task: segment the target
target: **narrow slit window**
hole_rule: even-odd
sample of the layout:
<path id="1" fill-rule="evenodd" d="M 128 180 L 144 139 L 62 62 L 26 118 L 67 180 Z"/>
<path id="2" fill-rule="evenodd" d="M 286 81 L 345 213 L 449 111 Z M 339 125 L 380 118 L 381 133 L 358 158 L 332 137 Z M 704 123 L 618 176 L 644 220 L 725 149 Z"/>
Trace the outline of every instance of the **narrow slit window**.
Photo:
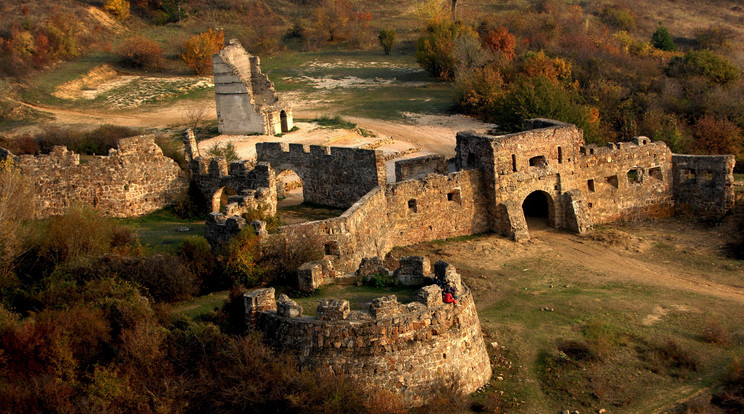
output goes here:
<path id="1" fill-rule="evenodd" d="M 511 155 L 512 165 L 512 170 L 513 172 L 517 172 L 517 168 L 516 155 L 514 154 Z"/>
<path id="2" fill-rule="evenodd" d="M 588 191 L 591 192 L 595 192 L 595 184 L 594 179 L 588 179 L 587 182 Z"/>
<path id="3" fill-rule="evenodd" d="M 558 157 L 558 163 L 563 163 L 563 160 L 562 147 L 559 146 L 557 149 Z"/>

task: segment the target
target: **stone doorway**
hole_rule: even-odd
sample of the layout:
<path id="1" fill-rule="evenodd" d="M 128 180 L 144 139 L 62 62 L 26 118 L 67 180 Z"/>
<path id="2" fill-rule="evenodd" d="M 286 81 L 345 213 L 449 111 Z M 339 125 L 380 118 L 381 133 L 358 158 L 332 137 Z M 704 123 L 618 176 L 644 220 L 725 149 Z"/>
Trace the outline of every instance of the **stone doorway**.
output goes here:
<path id="1" fill-rule="evenodd" d="M 298 205 L 304 203 L 303 184 L 303 180 L 296 172 L 290 169 L 287 169 L 280 172 L 276 177 L 278 207 L 288 207 Z"/>
<path id="2" fill-rule="evenodd" d="M 222 187 L 213 194 L 212 200 L 212 212 L 222 212 L 229 201 L 229 197 L 232 196 L 237 195 L 237 192 L 233 189 L 229 187 Z"/>
<path id="3" fill-rule="evenodd" d="M 543 229 L 554 226 L 554 214 L 553 201 L 550 195 L 543 191 L 535 191 L 526 197 L 522 204 L 523 213 L 529 230 L 536 230 Z"/>
<path id="4" fill-rule="evenodd" d="M 282 110 L 280 113 L 281 128 L 281 132 L 284 133 L 289 132 L 288 119 L 286 112 L 287 111 Z"/>

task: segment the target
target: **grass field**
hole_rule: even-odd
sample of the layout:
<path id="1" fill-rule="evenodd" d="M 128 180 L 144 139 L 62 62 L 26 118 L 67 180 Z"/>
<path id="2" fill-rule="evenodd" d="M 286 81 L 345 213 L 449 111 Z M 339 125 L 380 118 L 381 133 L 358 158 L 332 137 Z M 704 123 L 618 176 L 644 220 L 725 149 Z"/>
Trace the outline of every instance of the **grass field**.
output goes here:
<path id="1" fill-rule="evenodd" d="M 149 249 L 156 252 L 166 252 L 173 253 L 179 244 L 189 237 L 196 236 L 203 236 L 204 232 L 204 220 L 185 220 L 180 218 L 169 210 L 163 209 L 142 217 L 123 219 L 117 220 L 122 224 L 126 225 L 134 229 L 139 238 L 140 242 Z"/>

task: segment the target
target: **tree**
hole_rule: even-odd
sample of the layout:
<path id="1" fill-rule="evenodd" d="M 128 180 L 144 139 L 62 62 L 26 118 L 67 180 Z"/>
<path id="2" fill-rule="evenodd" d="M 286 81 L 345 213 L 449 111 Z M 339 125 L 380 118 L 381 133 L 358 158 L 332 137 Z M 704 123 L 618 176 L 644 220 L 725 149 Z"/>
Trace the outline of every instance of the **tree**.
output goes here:
<path id="1" fill-rule="evenodd" d="M 676 50 L 676 46 L 672 37 L 667 28 L 660 23 L 658 27 L 651 37 L 652 45 L 656 48 L 665 51 L 672 51 Z"/>
<path id="2" fill-rule="evenodd" d="M 698 120 L 692 128 L 694 140 L 693 146 L 696 151 L 703 154 L 738 154 L 742 148 L 742 141 L 744 136 L 741 129 L 731 122 L 724 118 L 718 118 L 712 115 L 705 115 Z"/>
<path id="3" fill-rule="evenodd" d="M 120 64 L 126 67 L 139 68 L 147 70 L 157 69 L 161 67 L 163 63 L 163 53 L 161 48 L 156 42 L 144 37 L 135 35 L 129 38 L 122 43 L 117 50 L 117 54 L 120 60 Z"/>
<path id="4" fill-rule="evenodd" d="M 318 31 L 327 34 L 327 41 L 332 42 L 344 38 L 346 34 L 350 20 L 352 16 L 353 10 L 349 0 L 324 0 L 313 12 L 314 23 Z"/>
<path id="5" fill-rule="evenodd" d="M 389 55 L 396 41 L 396 33 L 395 29 L 381 29 L 378 35 L 378 37 L 380 44 L 383 48 L 385 54 Z"/>
<path id="6" fill-rule="evenodd" d="M 416 46 L 416 58 L 421 67 L 428 71 L 431 75 L 445 79 L 452 79 L 458 62 L 455 53 L 456 41 L 462 36 L 468 36 L 477 39 L 477 33 L 473 31 L 470 27 L 463 25 L 462 23 L 445 20 L 446 21 L 432 21 L 427 28 L 425 33 L 422 37 L 418 39 Z"/>
<path id="7" fill-rule="evenodd" d="M 187 66 L 191 67 L 197 75 L 202 75 L 208 73 L 211 68 L 212 63 L 211 59 L 212 55 L 219 52 L 224 46 L 224 34 L 222 30 L 213 31 L 211 28 L 206 32 L 201 33 L 190 38 L 184 45 L 185 52 L 181 56 Z"/>
<path id="8" fill-rule="evenodd" d="M 515 47 L 516 45 L 516 38 L 504 27 L 498 27 L 487 32 L 484 37 L 483 40 L 484 45 L 493 53 L 502 55 L 507 59 L 511 61 L 516 57 Z"/>
<path id="9" fill-rule="evenodd" d="M 105 10 L 114 15 L 119 20 L 124 20 L 129 17 L 130 13 L 130 3 L 125 0 L 107 0 L 104 6 Z"/>

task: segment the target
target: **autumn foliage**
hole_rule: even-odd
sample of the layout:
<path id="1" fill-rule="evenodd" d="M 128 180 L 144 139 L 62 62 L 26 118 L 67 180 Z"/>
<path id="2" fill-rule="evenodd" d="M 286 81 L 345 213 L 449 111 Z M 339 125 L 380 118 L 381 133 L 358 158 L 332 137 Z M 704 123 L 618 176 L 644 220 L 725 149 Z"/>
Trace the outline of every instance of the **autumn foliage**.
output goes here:
<path id="1" fill-rule="evenodd" d="M 197 75 L 203 75 L 211 72 L 212 63 L 211 59 L 212 55 L 219 52 L 224 46 L 224 34 L 222 30 L 212 30 L 211 28 L 206 32 L 201 33 L 190 38 L 183 46 L 184 51 L 181 56 L 187 66 L 191 67 Z"/>

